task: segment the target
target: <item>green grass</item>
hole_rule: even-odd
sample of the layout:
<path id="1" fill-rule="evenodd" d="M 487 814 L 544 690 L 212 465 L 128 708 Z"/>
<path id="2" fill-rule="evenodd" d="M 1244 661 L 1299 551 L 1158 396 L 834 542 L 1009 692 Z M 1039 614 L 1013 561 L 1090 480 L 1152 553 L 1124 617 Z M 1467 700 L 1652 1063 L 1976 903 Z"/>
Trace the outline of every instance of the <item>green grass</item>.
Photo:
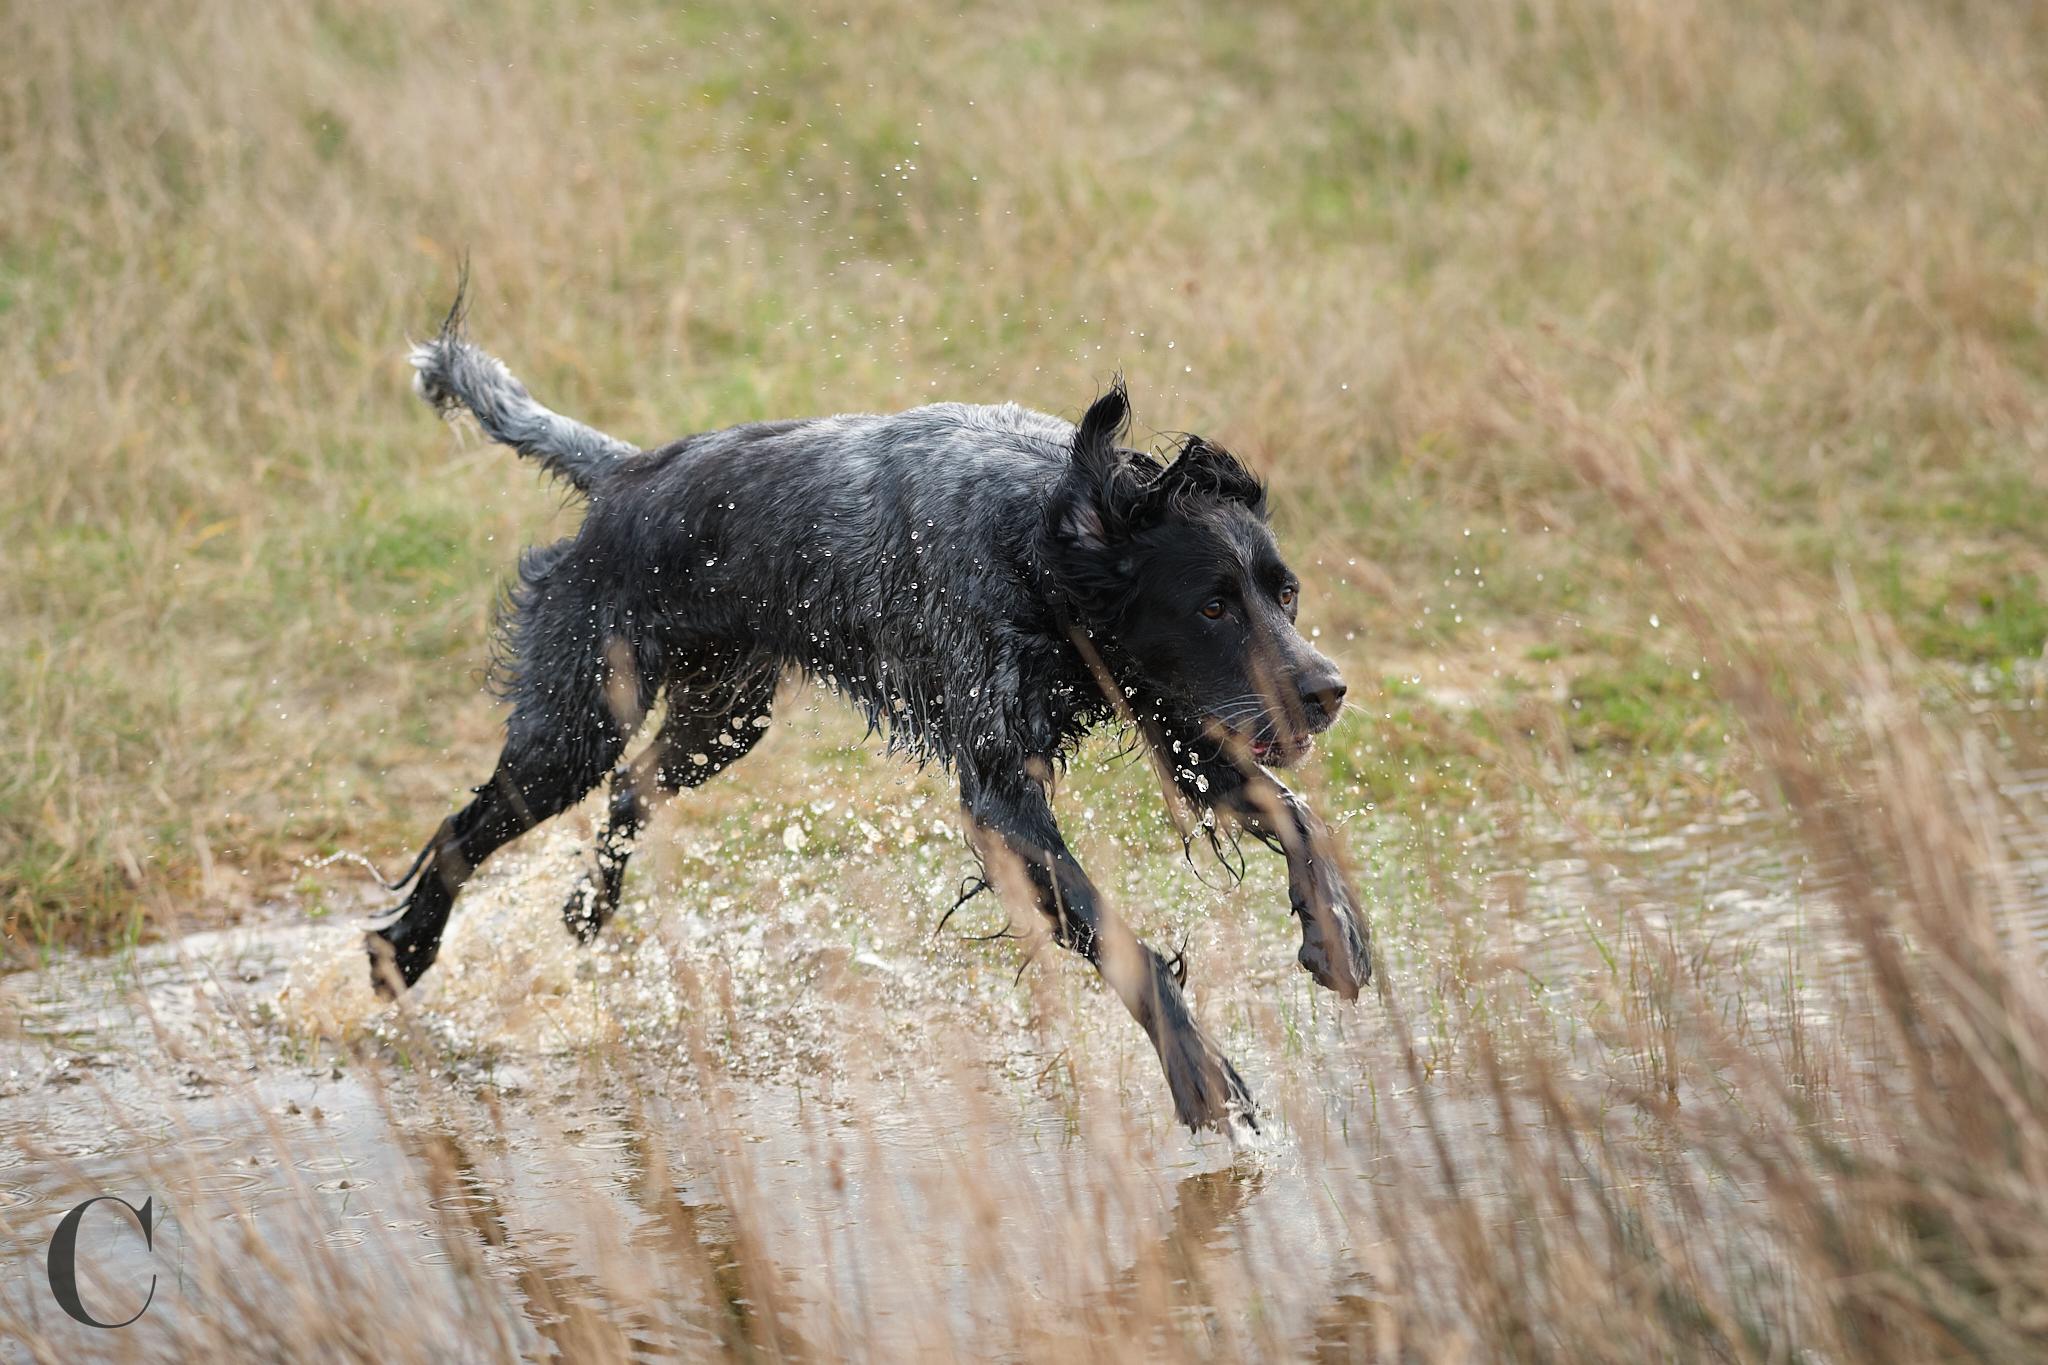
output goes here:
<path id="1" fill-rule="evenodd" d="M 1911 582 L 1896 563 L 1889 564 L 1880 582 L 1885 606 L 1906 628 L 1914 648 L 1924 656 L 1965 662 L 2008 666 L 2017 660 L 2042 658 L 2048 642 L 2048 597 L 2041 578 L 2032 572 L 2017 571 L 2002 561 L 1955 565 L 1937 582 Z"/>
<path id="2" fill-rule="evenodd" d="M 1588 749 L 1610 746 L 1642 753 L 1665 753 L 1691 748 L 1712 752 L 1722 744 L 1727 732 L 1726 710 L 1700 668 L 1667 658 L 1639 654 L 1607 664 L 1591 666 L 1570 682 L 1568 727 L 1577 748 Z"/>

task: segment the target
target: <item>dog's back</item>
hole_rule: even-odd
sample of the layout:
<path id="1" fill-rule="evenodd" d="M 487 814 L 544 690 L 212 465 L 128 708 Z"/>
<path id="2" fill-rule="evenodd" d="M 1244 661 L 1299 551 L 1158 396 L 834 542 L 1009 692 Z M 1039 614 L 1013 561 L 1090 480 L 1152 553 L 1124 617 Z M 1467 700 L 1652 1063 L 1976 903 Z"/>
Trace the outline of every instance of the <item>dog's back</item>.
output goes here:
<path id="1" fill-rule="evenodd" d="M 693 436 L 617 462 L 590 484 L 591 512 L 564 562 L 601 568 L 629 558 L 637 572 L 612 578 L 639 586 L 637 609 L 669 651 L 688 652 L 697 641 L 730 641 L 829 681 L 854 697 L 898 744 L 930 757 L 952 758 L 962 737 L 984 736 L 1005 747 L 1030 734 L 1046 745 L 1060 742 L 1043 701 L 1019 696 L 1026 673 L 1042 675 L 1050 661 L 1014 657 L 1025 640 L 1043 654 L 1050 630 L 1018 633 L 1016 624 L 1046 616 L 1030 557 L 1051 489 L 1069 463 L 1073 424 L 1019 406 L 942 403 L 891 415 L 858 414 L 742 426 Z"/>

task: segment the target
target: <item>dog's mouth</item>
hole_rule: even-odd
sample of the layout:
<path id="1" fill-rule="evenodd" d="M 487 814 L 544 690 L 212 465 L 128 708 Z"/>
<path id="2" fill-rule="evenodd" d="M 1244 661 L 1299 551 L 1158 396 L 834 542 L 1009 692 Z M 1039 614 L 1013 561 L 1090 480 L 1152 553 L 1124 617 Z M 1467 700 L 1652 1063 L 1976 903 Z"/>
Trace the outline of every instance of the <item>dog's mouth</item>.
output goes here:
<path id="1" fill-rule="evenodd" d="M 1249 746 L 1256 761 L 1263 765 L 1278 767 L 1289 767 L 1300 761 L 1312 750 L 1314 740 L 1310 736 L 1302 735 L 1296 738 L 1255 740 Z"/>
<path id="2" fill-rule="evenodd" d="M 1212 719 L 1211 724 L 1228 737 L 1233 747 L 1240 746 L 1254 761 L 1263 766 L 1285 768 L 1296 764 L 1310 752 L 1314 744 L 1313 736 L 1303 733 L 1290 736 L 1260 736 L 1246 733 Z"/>

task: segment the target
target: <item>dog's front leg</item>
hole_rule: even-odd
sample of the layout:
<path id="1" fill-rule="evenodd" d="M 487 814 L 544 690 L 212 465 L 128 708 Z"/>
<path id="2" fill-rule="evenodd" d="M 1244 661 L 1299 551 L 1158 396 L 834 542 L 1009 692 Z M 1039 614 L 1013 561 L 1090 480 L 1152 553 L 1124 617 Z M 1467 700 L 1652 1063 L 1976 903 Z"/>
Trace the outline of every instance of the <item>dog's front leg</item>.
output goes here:
<path id="1" fill-rule="evenodd" d="M 1369 940 L 1355 889 L 1336 855 L 1335 843 L 1326 825 L 1302 797 L 1263 771 L 1239 793 L 1238 819 L 1248 830 L 1270 844 L 1276 844 L 1287 859 L 1291 911 L 1301 920 L 1302 940 L 1296 959 L 1318 982 L 1347 1000 L 1355 999 L 1372 974 Z"/>
<path id="2" fill-rule="evenodd" d="M 1303 798 L 1245 757 L 1222 754 L 1204 759 L 1197 748 L 1184 745 L 1177 758 L 1167 749 L 1176 784 L 1189 802 L 1232 818 L 1247 832 L 1283 854 L 1287 861 L 1291 910 L 1301 920 L 1302 940 L 1296 959 L 1319 983 L 1349 1001 L 1371 980 L 1370 941 L 1355 889 L 1336 854 L 1335 840 L 1324 823 Z"/>
<path id="3" fill-rule="evenodd" d="M 1179 1119 L 1193 1129 L 1225 1128 L 1234 1115 L 1250 1123 L 1253 1103 L 1239 1074 L 1191 1015 L 1174 968 L 1155 950 L 1140 941 L 1105 902 L 1064 843 L 1041 783 L 1021 773 L 995 780 L 963 779 L 963 805 L 971 837 L 989 877 L 1010 905 L 1028 901 L 1047 919 L 1055 941 L 1087 958 L 1145 1031 L 1162 1061 Z"/>

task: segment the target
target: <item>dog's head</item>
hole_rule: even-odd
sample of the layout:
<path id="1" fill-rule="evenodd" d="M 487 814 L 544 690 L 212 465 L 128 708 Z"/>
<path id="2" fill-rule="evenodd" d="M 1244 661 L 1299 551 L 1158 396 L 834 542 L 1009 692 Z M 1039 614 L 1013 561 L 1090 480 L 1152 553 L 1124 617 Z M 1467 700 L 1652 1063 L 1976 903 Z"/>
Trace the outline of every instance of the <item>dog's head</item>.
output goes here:
<path id="1" fill-rule="evenodd" d="M 1071 462 L 1047 508 L 1044 566 L 1074 623 L 1082 628 L 1138 711 L 1178 729 L 1207 733 L 1261 763 L 1284 766 L 1297 762 L 1338 714 L 1346 688 L 1334 664 L 1315 649 L 1295 626 L 1300 580 L 1284 561 L 1268 524 L 1264 487 L 1233 455 L 1198 437 L 1188 437 L 1168 464 L 1120 445 L 1130 413 L 1120 380 L 1088 409 L 1076 432 Z"/>

